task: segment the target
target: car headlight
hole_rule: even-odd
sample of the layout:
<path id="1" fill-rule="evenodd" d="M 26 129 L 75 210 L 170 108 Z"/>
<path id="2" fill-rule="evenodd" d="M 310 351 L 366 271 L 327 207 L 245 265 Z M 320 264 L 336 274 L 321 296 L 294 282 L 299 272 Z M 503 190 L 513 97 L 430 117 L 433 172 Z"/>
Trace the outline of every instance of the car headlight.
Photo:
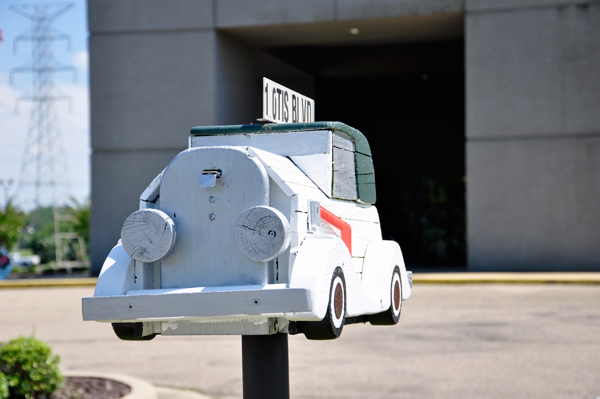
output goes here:
<path id="1" fill-rule="evenodd" d="M 132 258 L 139 261 L 148 263 L 160 260 L 166 256 L 172 249 L 176 239 L 175 226 L 173 220 L 165 213 L 156 209 L 142 209 L 131 214 L 124 222 L 121 232 L 121 241 L 124 249 Z"/>
<path id="2" fill-rule="evenodd" d="M 263 262 L 271 260 L 282 254 L 288 248 L 290 241 L 290 227 L 287 219 L 281 212 L 274 208 L 266 206 L 251 207 L 238 218 L 235 228 L 235 237 L 238 248 L 244 255 L 253 260 Z"/>

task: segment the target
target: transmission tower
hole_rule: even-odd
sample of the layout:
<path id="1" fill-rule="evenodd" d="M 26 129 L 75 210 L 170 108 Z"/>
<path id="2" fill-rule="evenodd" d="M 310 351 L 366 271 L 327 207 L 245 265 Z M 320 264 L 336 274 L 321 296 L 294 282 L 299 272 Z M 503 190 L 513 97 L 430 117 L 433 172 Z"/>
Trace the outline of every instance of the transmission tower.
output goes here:
<path id="1" fill-rule="evenodd" d="M 31 111 L 17 189 L 17 202 L 24 208 L 37 208 L 50 205 L 53 209 L 54 225 L 54 237 L 56 252 L 56 267 L 70 270 L 75 266 L 83 265 L 86 250 L 84 240 L 76 233 L 63 231 L 71 217 L 64 214 L 63 208 L 68 198 L 69 184 L 68 173 L 54 107 L 55 102 L 63 100 L 70 102 L 70 97 L 56 94 L 53 78 L 56 72 L 67 71 L 76 72 L 73 67 L 58 64 L 54 58 L 52 43 L 58 40 L 65 40 L 70 48 L 70 37 L 52 27 L 52 23 L 61 15 L 73 7 L 73 3 L 47 3 L 43 4 L 26 4 L 9 6 L 12 11 L 30 20 L 32 27 L 14 39 L 14 51 L 16 52 L 20 41 L 31 41 L 31 61 L 27 64 L 11 70 L 10 77 L 11 83 L 14 73 L 32 73 L 32 88 L 30 96 L 20 97 L 16 102 L 27 101 L 31 102 Z M 76 261 L 67 261 L 65 255 L 69 252 L 76 252 Z"/>

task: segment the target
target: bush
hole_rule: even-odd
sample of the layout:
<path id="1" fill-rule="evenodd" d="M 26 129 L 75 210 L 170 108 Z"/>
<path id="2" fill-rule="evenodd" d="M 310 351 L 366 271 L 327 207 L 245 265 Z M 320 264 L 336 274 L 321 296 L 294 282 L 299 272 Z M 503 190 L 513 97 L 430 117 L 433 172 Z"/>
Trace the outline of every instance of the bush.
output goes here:
<path id="1" fill-rule="evenodd" d="M 9 397 L 9 389 L 8 380 L 5 375 L 1 372 L 0 373 L 0 399 L 8 399 Z"/>
<path id="2" fill-rule="evenodd" d="M 50 346 L 32 337 L 19 337 L 0 347 L 0 372 L 4 373 L 8 381 L 8 386 L 11 399 L 40 399 L 50 395 L 61 387 L 63 379 L 58 367 L 59 359 L 58 355 L 53 355 Z"/>

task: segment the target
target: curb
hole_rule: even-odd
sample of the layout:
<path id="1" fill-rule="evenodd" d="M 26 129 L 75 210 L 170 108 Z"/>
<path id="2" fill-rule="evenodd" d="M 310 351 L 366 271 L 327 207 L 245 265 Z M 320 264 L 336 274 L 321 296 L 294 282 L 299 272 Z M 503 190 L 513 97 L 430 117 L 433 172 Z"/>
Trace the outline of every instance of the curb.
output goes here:
<path id="1" fill-rule="evenodd" d="M 16 279 L 0 280 L 0 288 L 13 288 L 36 287 L 47 287 L 90 286 L 95 286 L 98 279 L 93 277 L 86 277 L 82 278 L 36 278 Z"/>
<path id="2" fill-rule="evenodd" d="M 148 382 L 141 379 L 120 374 L 111 373 L 76 371 L 64 371 L 62 376 L 69 377 L 84 377 L 110 379 L 130 386 L 131 392 L 120 399 L 212 399 L 207 396 L 192 391 L 163 387 L 155 387 Z"/>
<path id="3" fill-rule="evenodd" d="M 413 282 L 417 284 L 600 284 L 600 272 L 468 272 L 434 273 L 420 272 L 422 273 L 413 273 Z M 93 277 L 85 278 L 38 278 L 18 279 L 0 280 L 0 289 L 7 288 L 16 288 L 63 287 L 72 287 L 95 286 L 98 279 Z"/>
<path id="4" fill-rule="evenodd" d="M 591 284 L 600 284 L 600 272 L 468 272 L 460 273 L 419 273 L 413 274 L 413 282 L 417 284 Z"/>

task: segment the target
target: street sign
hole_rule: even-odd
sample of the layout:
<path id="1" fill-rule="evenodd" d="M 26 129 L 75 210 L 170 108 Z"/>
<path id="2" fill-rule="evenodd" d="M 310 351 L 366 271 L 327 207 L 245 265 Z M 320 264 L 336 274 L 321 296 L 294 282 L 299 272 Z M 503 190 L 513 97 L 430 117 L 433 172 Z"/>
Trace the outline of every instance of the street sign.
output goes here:
<path id="1" fill-rule="evenodd" d="M 263 77 L 263 119 L 275 123 L 297 123 L 314 122 L 314 100 L 298 93 L 269 79 Z"/>

